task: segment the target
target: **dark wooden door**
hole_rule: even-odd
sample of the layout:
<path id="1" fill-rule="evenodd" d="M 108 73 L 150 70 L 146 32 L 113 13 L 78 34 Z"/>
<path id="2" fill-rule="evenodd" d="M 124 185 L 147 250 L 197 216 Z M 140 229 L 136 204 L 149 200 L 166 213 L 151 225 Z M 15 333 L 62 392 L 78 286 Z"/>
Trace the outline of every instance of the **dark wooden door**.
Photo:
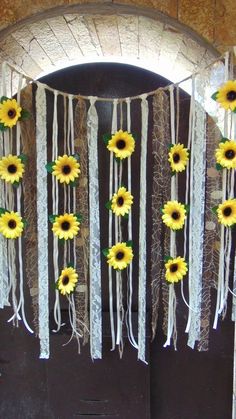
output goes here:
<path id="1" fill-rule="evenodd" d="M 186 320 L 186 313 L 180 301 L 178 307 L 178 324 L 179 330 L 178 351 L 163 348 L 164 338 L 159 324 L 156 340 L 151 344 L 147 342 L 148 366 L 137 361 L 137 353 L 126 341 L 123 359 L 119 359 L 118 353 L 110 352 L 110 336 L 108 314 L 107 286 L 103 282 L 103 323 L 104 327 L 103 346 L 103 360 L 94 362 L 91 361 L 88 347 L 82 348 L 82 354 L 78 356 L 75 342 L 62 347 L 67 339 L 65 332 L 51 335 L 51 359 L 47 360 L 38 360 L 39 348 L 38 341 L 22 328 L 14 329 L 6 322 L 10 315 L 10 310 L 6 309 L 0 313 L 1 324 L 0 333 L 0 419 L 72 419 L 86 417 L 95 418 L 99 417 L 129 419 L 231 419 L 232 380 L 233 364 L 233 325 L 228 318 L 219 327 L 218 331 L 212 332 L 209 352 L 201 353 L 187 349 L 184 328 Z M 152 90 L 169 82 L 157 75 L 137 68 L 118 64 L 90 64 L 67 69 L 46 77 L 42 80 L 51 86 L 68 92 L 110 97 L 129 96 Z M 110 109 L 104 106 L 101 110 L 103 118 L 103 131 L 109 125 L 111 116 Z M 148 275 L 148 285 L 150 289 L 150 279 Z M 148 302 L 148 322 L 150 307 Z M 138 307 L 134 304 L 134 314 Z"/>

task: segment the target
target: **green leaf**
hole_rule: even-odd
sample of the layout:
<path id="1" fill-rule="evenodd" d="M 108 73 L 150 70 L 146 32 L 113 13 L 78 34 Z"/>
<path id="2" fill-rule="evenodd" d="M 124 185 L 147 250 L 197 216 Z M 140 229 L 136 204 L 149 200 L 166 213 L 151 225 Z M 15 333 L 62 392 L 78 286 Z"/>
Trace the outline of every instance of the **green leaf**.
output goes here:
<path id="1" fill-rule="evenodd" d="M 67 264 L 68 269 L 69 267 L 74 268 L 74 264 L 70 262 Z"/>
<path id="2" fill-rule="evenodd" d="M 78 153 L 74 153 L 72 156 L 79 162 L 80 160 L 80 155 Z"/>
<path id="3" fill-rule="evenodd" d="M 24 165 L 26 162 L 27 162 L 28 158 L 25 154 L 20 154 L 18 157 L 21 161 Z"/>
<path id="4" fill-rule="evenodd" d="M 104 134 L 102 138 L 103 138 L 103 141 L 107 147 L 109 140 L 110 142 L 111 136 L 110 134 L 109 134 Z"/>
<path id="5" fill-rule="evenodd" d="M 65 241 L 65 239 L 58 239 L 59 246 L 60 245 L 64 245 Z"/>
<path id="6" fill-rule="evenodd" d="M 173 260 L 173 257 L 169 256 L 165 256 L 164 259 L 165 264 L 166 263 L 170 260 Z"/>
<path id="7" fill-rule="evenodd" d="M 217 212 L 218 206 L 215 206 L 211 209 L 213 213 L 217 215 Z"/>
<path id="8" fill-rule="evenodd" d="M 109 210 L 111 210 L 112 200 L 109 200 L 111 201 L 108 201 L 105 203 L 105 207 Z"/>
<path id="9" fill-rule="evenodd" d="M 19 121 L 25 120 L 30 118 L 31 116 L 30 112 L 25 109 L 22 109 L 20 119 L 19 117 Z"/>
<path id="10" fill-rule="evenodd" d="M 129 132 L 130 136 L 131 134 L 135 141 L 139 140 L 138 139 L 138 137 L 137 133 L 130 133 Z"/>
<path id="11" fill-rule="evenodd" d="M 106 248 L 102 250 L 103 255 L 106 257 L 108 256 L 109 252 L 109 248 Z"/>
<path id="12" fill-rule="evenodd" d="M 4 214 L 6 212 L 10 212 L 6 210 L 7 209 L 1 208 L 0 209 L 0 215 Z"/>
<path id="13" fill-rule="evenodd" d="M 164 213 L 164 207 L 161 207 L 160 211 L 163 215 Z"/>
<path id="14" fill-rule="evenodd" d="M 117 157 L 115 157 L 116 162 L 119 164 L 120 164 L 121 159 Z"/>
<path id="15" fill-rule="evenodd" d="M 12 184 L 13 187 L 18 188 L 20 184 L 20 182 L 14 181 Z"/>
<path id="16" fill-rule="evenodd" d="M 127 213 L 122 216 L 124 219 L 129 219 L 129 214 Z"/>
<path id="17" fill-rule="evenodd" d="M 53 171 L 53 167 L 55 164 L 54 160 L 53 162 L 50 162 L 45 165 L 46 169 L 49 173 L 52 173 Z"/>
<path id="18" fill-rule="evenodd" d="M 8 127 L 4 127 L 6 126 L 2 123 L 0 123 L 0 131 L 2 132 L 6 131 Z"/>
<path id="19" fill-rule="evenodd" d="M 217 99 L 218 94 L 219 92 L 218 91 L 214 93 L 211 97 L 212 99 L 216 101 Z"/>
<path id="20" fill-rule="evenodd" d="M 176 171 L 171 171 L 171 177 L 175 176 L 176 175 Z"/>
<path id="21" fill-rule="evenodd" d="M 49 221 L 52 223 L 54 223 L 57 216 L 58 215 L 49 215 Z"/>
<path id="22" fill-rule="evenodd" d="M 229 139 L 225 137 L 222 137 L 220 141 L 220 143 L 224 143 L 228 141 L 229 141 Z"/>
<path id="23" fill-rule="evenodd" d="M 22 220 L 24 227 L 25 228 L 26 228 L 28 224 L 27 220 L 23 219 Z"/>
<path id="24" fill-rule="evenodd" d="M 5 96 L 2 96 L 0 100 L 0 103 L 4 103 L 2 102 L 10 99 L 9 98 Z"/>
<path id="25" fill-rule="evenodd" d="M 53 282 L 53 288 L 54 290 L 58 290 L 58 281 L 59 283 L 58 279 L 54 284 Z"/>
<path id="26" fill-rule="evenodd" d="M 129 240 L 131 241 L 127 241 L 126 244 L 126 246 L 131 247 L 133 247 L 133 241 Z"/>
<path id="27" fill-rule="evenodd" d="M 187 214 L 189 213 L 190 209 L 190 204 L 189 206 L 188 204 L 184 206 Z"/>
<path id="28" fill-rule="evenodd" d="M 83 216 L 79 213 L 76 213 L 75 215 L 77 219 L 77 220 L 80 224 L 83 220 Z"/>
<path id="29" fill-rule="evenodd" d="M 223 168 L 221 164 L 217 163 L 216 162 L 216 167 L 217 171 L 221 171 Z"/>
<path id="30" fill-rule="evenodd" d="M 69 186 L 71 187 L 75 187 L 78 186 L 78 181 L 76 180 L 74 181 L 69 182 Z"/>
<path id="31" fill-rule="evenodd" d="M 232 112 L 235 113 L 236 113 L 236 106 Z"/>
<path id="32" fill-rule="evenodd" d="M 169 143 L 167 146 L 168 150 L 172 150 L 171 149 L 174 145 L 175 144 Z"/>

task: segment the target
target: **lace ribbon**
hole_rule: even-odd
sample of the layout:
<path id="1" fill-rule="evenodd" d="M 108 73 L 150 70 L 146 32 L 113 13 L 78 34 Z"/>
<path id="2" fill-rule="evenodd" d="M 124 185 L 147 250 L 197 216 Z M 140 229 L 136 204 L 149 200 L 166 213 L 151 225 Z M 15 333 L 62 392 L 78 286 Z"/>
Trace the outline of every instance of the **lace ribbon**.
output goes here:
<path id="1" fill-rule="evenodd" d="M 46 359 L 49 358 L 49 307 L 48 284 L 48 218 L 47 195 L 47 173 L 44 166 L 47 164 L 47 141 L 46 118 L 46 96 L 44 87 L 40 83 L 37 84 L 36 99 L 36 113 L 37 117 L 36 124 L 36 140 L 37 162 L 37 217 L 38 245 L 38 271 L 39 293 L 39 327 L 40 349 L 40 358 Z"/>
<path id="2" fill-rule="evenodd" d="M 90 350 L 92 359 L 101 359 L 102 355 L 102 311 L 101 288 L 101 275 L 100 226 L 99 195 L 98 170 L 98 147 L 97 143 L 98 137 L 98 117 L 95 105 L 96 99 L 95 97 L 90 97 L 90 107 L 88 111 L 87 127 L 89 151 L 89 215 L 90 237 L 90 259 L 89 263 L 90 285 Z"/>
<path id="3" fill-rule="evenodd" d="M 148 116 L 149 110 L 148 106 L 147 95 L 140 96 L 142 103 L 141 101 L 142 123 L 141 145 L 140 168 L 140 206 L 139 229 L 139 283 L 138 306 L 138 359 L 144 362 L 146 357 L 145 353 L 146 351 L 145 347 L 146 337 L 146 181 L 147 159 L 147 151 L 148 129 Z"/>

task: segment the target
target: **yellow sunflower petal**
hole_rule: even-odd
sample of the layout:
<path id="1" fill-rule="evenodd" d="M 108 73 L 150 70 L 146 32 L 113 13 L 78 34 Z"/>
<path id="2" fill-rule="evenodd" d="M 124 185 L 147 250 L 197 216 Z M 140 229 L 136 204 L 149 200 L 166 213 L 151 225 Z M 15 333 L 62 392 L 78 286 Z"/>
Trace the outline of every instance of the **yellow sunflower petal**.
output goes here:
<path id="1" fill-rule="evenodd" d="M 17 238 L 21 236 L 24 228 L 24 224 L 22 220 L 22 217 L 16 212 L 11 211 L 13 212 L 6 212 L 0 216 L 0 233 L 4 235 L 6 238 L 13 239 Z"/>
<path id="2" fill-rule="evenodd" d="M 125 242 L 118 242 L 116 245 L 112 246 L 112 247 L 109 251 L 107 258 L 107 263 L 112 267 L 115 269 L 122 270 L 126 268 L 131 262 L 133 258 L 133 252 L 132 247 L 128 246 Z"/>
<path id="3" fill-rule="evenodd" d="M 9 154 L 9 155 L 0 159 L 0 175 L 1 179 L 11 183 L 18 182 L 22 179 L 24 172 L 24 165 L 21 160 L 21 159 L 16 156 Z"/>
<path id="4" fill-rule="evenodd" d="M 182 172 L 186 167 L 187 163 L 189 159 L 189 152 L 187 148 L 184 148 L 184 144 L 177 144 L 172 146 L 169 152 L 168 156 L 169 156 L 168 160 L 170 163 L 172 171 L 177 172 Z"/>
<path id="5" fill-rule="evenodd" d="M 63 269 L 59 278 L 57 282 L 57 287 L 62 295 L 68 295 L 72 292 L 73 292 L 75 288 L 78 281 L 78 275 L 75 270 L 75 269 L 71 267 L 66 267 L 68 268 Z"/>
<path id="6" fill-rule="evenodd" d="M 165 277 L 167 281 L 172 283 L 177 282 L 183 279 L 183 278 L 186 274 L 188 270 L 187 264 L 184 258 L 182 258 L 178 256 L 178 257 L 171 259 L 170 258 L 166 264 L 165 262 L 166 274 L 165 272 Z"/>
<path id="7" fill-rule="evenodd" d="M 176 201 L 168 201 L 164 206 L 163 210 L 161 211 L 163 212 L 162 219 L 165 224 L 170 228 L 174 230 L 178 230 L 182 228 L 184 225 L 185 220 L 186 216 L 186 210 L 184 205 Z"/>
<path id="8" fill-rule="evenodd" d="M 15 99 L 7 99 L 0 103 L 0 123 L 4 124 L 5 128 L 6 127 L 12 128 L 17 122 L 21 115 L 22 108 L 19 105 Z"/>
<path id="9" fill-rule="evenodd" d="M 236 142 L 232 140 L 227 140 L 229 141 L 221 142 L 219 143 L 219 147 L 217 148 L 215 152 L 216 162 L 222 166 L 223 167 L 229 169 L 235 169 L 236 167 Z"/>
<path id="10" fill-rule="evenodd" d="M 78 233 L 80 224 L 77 219 L 77 217 L 73 214 L 69 214 L 65 213 L 67 214 L 61 215 L 56 217 L 52 227 L 52 230 L 56 236 L 60 239 L 68 240 L 69 239 L 73 239 Z"/>
<path id="11" fill-rule="evenodd" d="M 80 165 L 75 157 L 66 155 L 62 155 L 64 156 L 59 156 L 54 165 L 53 166 L 53 170 L 52 175 L 54 175 L 60 183 L 64 183 L 69 184 L 70 182 L 74 182 L 79 176 L 80 172 L 81 173 L 80 169 Z"/>
<path id="12" fill-rule="evenodd" d="M 222 107 L 227 110 L 229 109 L 233 111 L 236 109 L 236 81 L 230 80 L 229 80 L 219 88 L 219 89 L 216 96 L 216 100 L 220 105 Z"/>
<path id="13" fill-rule="evenodd" d="M 230 199 L 223 202 L 223 203 L 218 206 L 217 210 L 218 220 L 219 222 L 227 227 L 229 227 L 235 224 L 236 222 L 236 199 Z"/>
<path id="14" fill-rule="evenodd" d="M 111 208 L 113 212 L 116 216 L 124 216 L 124 215 L 129 213 L 130 210 L 133 203 L 133 196 L 129 193 L 131 192 L 127 191 L 125 187 L 120 187 L 117 192 L 113 196 L 111 202 Z"/>
<path id="15" fill-rule="evenodd" d="M 132 135 L 126 131 L 125 131 L 120 130 L 115 133 L 109 141 L 107 146 L 108 150 L 114 153 L 116 158 L 123 159 L 131 156 L 135 148 L 135 141 Z"/>

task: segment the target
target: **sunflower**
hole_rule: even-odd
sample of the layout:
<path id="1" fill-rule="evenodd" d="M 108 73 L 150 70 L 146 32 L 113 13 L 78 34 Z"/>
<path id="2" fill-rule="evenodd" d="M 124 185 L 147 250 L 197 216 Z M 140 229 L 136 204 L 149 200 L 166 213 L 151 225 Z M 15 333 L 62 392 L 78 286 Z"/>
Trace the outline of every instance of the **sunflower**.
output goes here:
<path id="1" fill-rule="evenodd" d="M 56 284 L 57 284 L 57 287 L 61 294 L 64 295 L 69 294 L 74 291 L 74 289 L 78 281 L 78 275 L 73 267 L 67 267 L 61 271 L 61 274 Z"/>
<path id="2" fill-rule="evenodd" d="M 169 157 L 168 161 L 170 162 L 171 168 L 173 172 L 181 172 L 186 169 L 185 168 L 189 159 L 189 152 L 187 148 L 184 148 L 184 144 L 177 144 L 172 146 L 170 150 L 168 155 Z"/>
<path id="3" fill-rule="evenodd" d="M 69 184 L 70 182 L 74 182 L 81 172 L 80 169 L 80 165 L 75 157 L 66 155 L 62 155 L 64 156 L 59 156 L 57 160 L 55 160 L 55 164 L 52 167 L 53 170 L 52 173 L 60 182 L 61 183 L 65 183 Z"/>
<path id="4" fill-rule="evenodd" d="M 131 156 L 135 148 L 135 141 L 132 135 L 126 131 L 124 131 L 120 130 L 116 132 L 108 142 L 108 143 L 107 147 L 109 151 L 114 152 L 116 158 L 123 159 Z"/>
<path id="5" fill-rule="evenodd" d="M 232 140 L 226 140 L 228 141 L 220 142 L 219 144 L 219 148 L 216 149 L 215 155 L 217 163 L 224 168 L 231 169 L 235 169 L 236 167 L 236 142 Z"/>
<path id="6" fill-rule="evenodd" d="M 222 224 L 229 227 L 236 223 L 236 199 L 229 199 L 220 204 L 216 210 L 216 212 L 218 216 L 218 221 Z"/>
<path id="7" fill-rule="evenodd" d="M 128 246 L 125 242 L 118 242 L 118 243 L 110 248 L 107 256 L 108 260 L 107 263 L 115 269 L 122 270 L 126 268 L 131 262 L 133 258 L 133 252 L 132 247 Z"/>
<path id="8" fill-rule="evenodd" d="M 118 216 L 123 216 L 126 214 L 128 214 L 132 204 L 133 204 L 133 197 L 130 193 L 125 187 L 120 187 L 117 192 L 113 196 L 111 202 L 111 208 L 114 214 Z"/>
<path id="9" fill-rule="evenodd" d="M 12 184 L 15 182 L 19 182 L 22 177 L 23 177 L 24 169 L 24 165 L 19 157 L 9 154 L 9 155 L 0 159 L 0 177 L 7 182 L 11 182 Z"/>
<path id="10" fill-rule="evenodd" d="M 166 270 L 165 277 L 167 281 L 172 283 L 177 282 L 183 279 L 183 278 L 186 274 L 188 270 L 187 263 L 186 263 L 184 258 L 177 256 L 179 257 L 174 258 L 170 258 L 165 265 Z"/>
<path id="11" fill-rule="evenodd" d="M 17 122 L 21 115 L 22 108 L 19 105 L 15 99 L 7 99 L 7 97 L 5 101 L 4 99 L 0 105 L 0 123 L 4 125 L 6 127 L 12 128 Z"/>
<path id="12" fill-rule="evenodd" d="M 184 224 L 186 216 L 186 210 L 185 205 L 182 204 L 176 201 L 168 201 L 164 206 L 162 210 L 163 216 L 162 214 L 162 219 L 165 224 L 170 228 L 174 230 L 178 230 L 182 228 Z"/>
<path id="13" fill-rule="evenodd" d="M 14 211 L 8 212 L 7 211 L 1 215 L 0 220 L 0 233 L 1 233 L 7 238 L 14 239 L 21 236 L 24 228 L 24 224 L 22 220 L 22 217 L 16 212 L 12 212 Z"/>
<path id="14" fill-rule="evenodd" d="M 60 215 L 55 217 L 55 222 L 54 220 L 52 230 L 56 236 L 60 239 L 65 239 L 63 240 L 71 239 L 78 234 L 80 223 L 77 219 L 77 218 L 73 213 L 71 214 L 65 213 L 64 215 Z"/>
<path id="15" fill-rule="evenodd" d="M 219 88 L 219 90 L 211 97 L 215 100 L 220 104 L 220 106 L 227 110 L 229 109 L 233 111 L 234 113 L 236 110 L 236 81 L 229 80 Z"/>

